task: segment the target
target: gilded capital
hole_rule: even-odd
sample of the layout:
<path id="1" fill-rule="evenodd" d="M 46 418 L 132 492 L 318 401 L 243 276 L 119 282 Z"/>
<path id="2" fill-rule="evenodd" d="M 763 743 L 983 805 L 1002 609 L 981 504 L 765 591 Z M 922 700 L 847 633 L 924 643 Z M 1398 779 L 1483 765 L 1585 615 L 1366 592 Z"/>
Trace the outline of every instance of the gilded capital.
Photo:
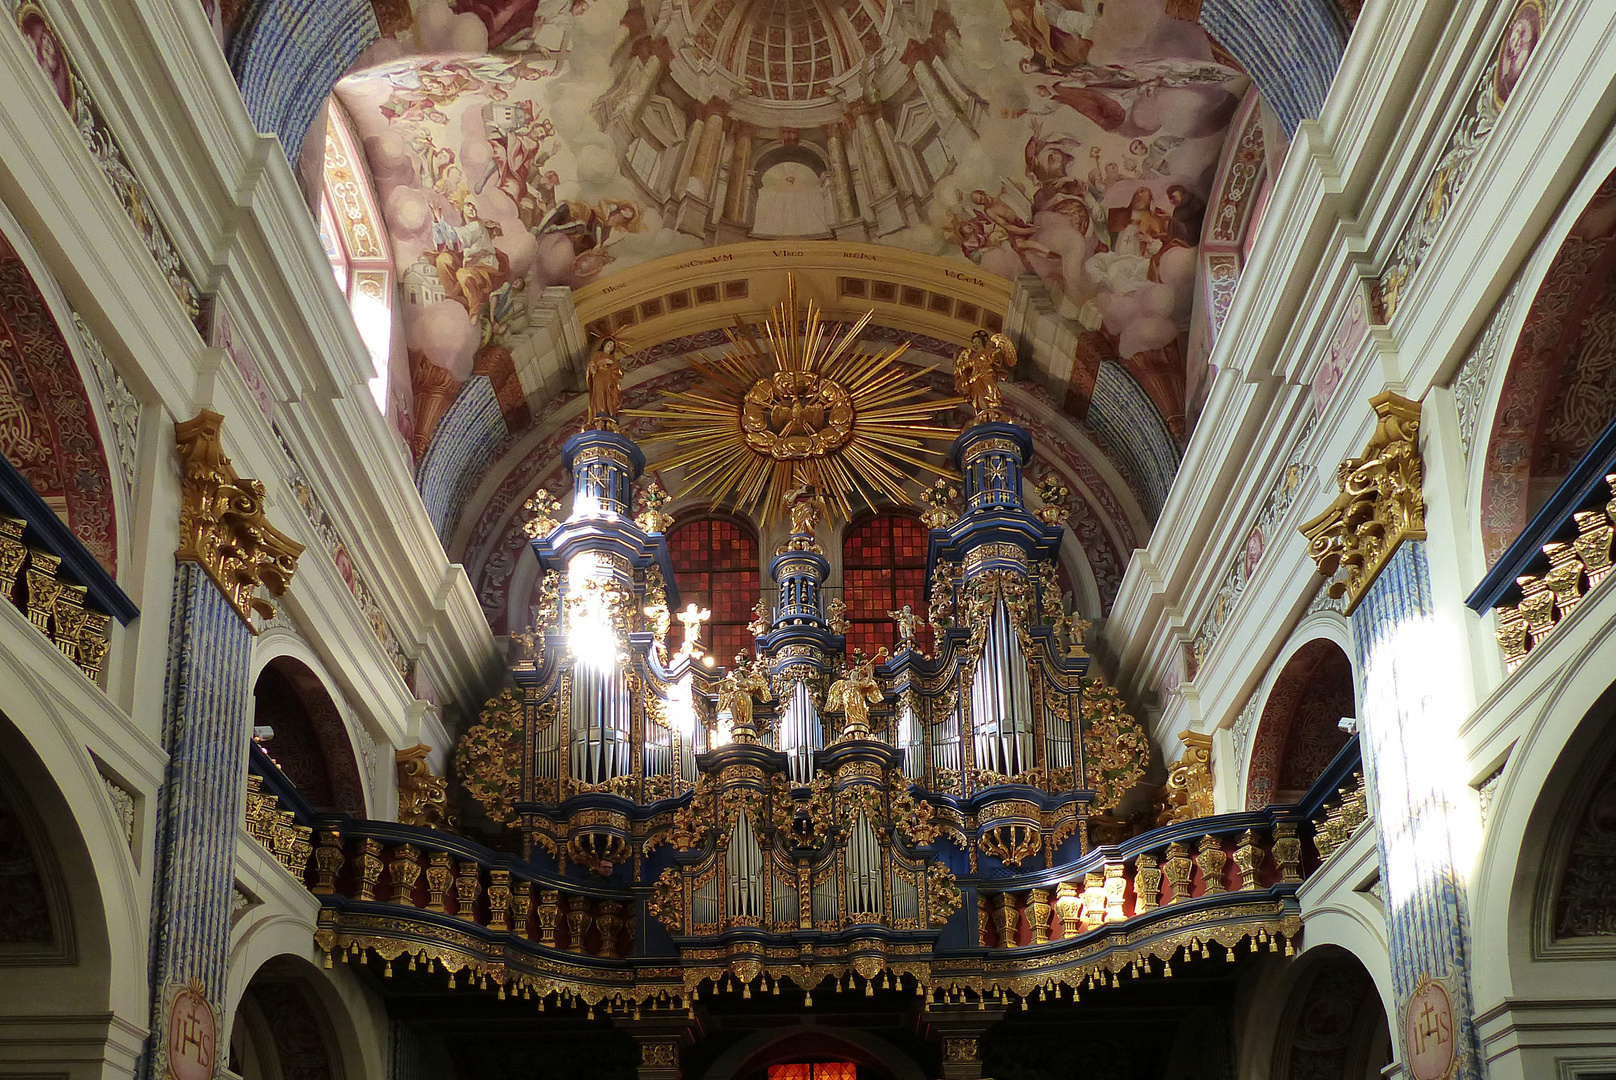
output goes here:
<path id="1" fill-rule="evenodd" d="M 1212 745 L 1213 739 L 1211 734 L 1185 731 L 1178 736 L 1184 744 L 1184 750 L 1177 764 L 1172 767 L 1164 792 L 1166 805 L 1158 824 L 1162 825 L 1211 816 L 1214 812 L 1213 779 L 1211 768 Z"/>
<path id="2" fill-rule="evenodd" d="M 267 619 L 275 613 L 272 605 L 257 595 L 261 586 L 274 596 L 282 596 L 294 575 L 303 546 L 273 527 L 263 512 L 264 486 L 257 480 L 239 476 L 222 448 L 222 416 L 206 409 L 190 421 L 175 424 L 175 439 L 183 467 L 180 542 L 175 558 L 199 564 L 251 629 L 253 612 Z"/>
<path id="3" fill-rule="evenodd" d="M 1346 597 L 1349 615 L 1403 541 L 1424 539 L 1423 464 L 1418 447 L 1421 404 L 1387 390 L 1369 401 L 1377 416 L 1376 428 L 1361 456 L 1345 459 L 1336 470 L 1340 493 L 1325 512 L 1299 526 L 1321 575 L 1333 576 L 1344 566 L 1346 579 L 1330 584 L 1331 597 Z"/>

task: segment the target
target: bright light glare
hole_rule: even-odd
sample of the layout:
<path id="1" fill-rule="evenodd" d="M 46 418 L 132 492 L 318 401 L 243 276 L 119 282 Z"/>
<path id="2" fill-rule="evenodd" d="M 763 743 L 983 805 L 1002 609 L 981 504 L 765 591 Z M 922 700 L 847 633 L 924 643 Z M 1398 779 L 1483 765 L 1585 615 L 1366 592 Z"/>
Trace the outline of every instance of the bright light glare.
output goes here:
<path id="1" fill-rule="evenodd" d="M 1459 733 L 1464 712 L 1458 699 L 1461 668 L 1457 632 L 1428 615 L 1409 620 L 1373 647 L 1364 667 L 1364 731 L 1369 742 L 1379 802 L 1376 811 L 1386 851 L 1388 901 L 1394 909 L 1442 883 L 1450 875 L 1467 876 L 1480 844 L 1480 819 L 1464 770 L 1466 757 Z"/>
<path id="2" fill-rule="evenodd" d="M 374 375 L 367 383 L 379 409 L 385 416 L 388 387 L 389 359 L 392 326 L 392 313 L 384 303 L 361 288 L 355 290 L 351 305 L 356 327 L 371 359 Z"/>

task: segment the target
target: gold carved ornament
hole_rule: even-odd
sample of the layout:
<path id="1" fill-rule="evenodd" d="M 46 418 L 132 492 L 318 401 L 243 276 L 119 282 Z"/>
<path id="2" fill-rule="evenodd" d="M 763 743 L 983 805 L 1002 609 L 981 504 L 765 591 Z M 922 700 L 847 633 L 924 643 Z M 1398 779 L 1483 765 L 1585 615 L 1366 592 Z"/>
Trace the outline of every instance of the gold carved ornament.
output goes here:
<path id="1" fill-rule="evenodd" d="M 1149 757 L 1149 741 L 1143 725 L 1129 713 L 1119 691 L 1096 676 L 1083 680 L 1081 701 L 1086 779 L 1086 786 L 1095 792 L 1097 809 L 1111 809 L 1143 778 Z"/>
<path id="2" fill-rule="evenodd" d="M 1347 598 L 1346 613 L 1350 614 L 1404 540 L 1424 540 L 1423 465 L 1418 446 L 1421 405 L 1389 390 L 1369 399 L 1377 417 L 1376 428 L 1361 456 L 1346 459 L 1337 469 L 1337 481 L 1341 491 L 1326 511 L 1299 526 L 1320 573 L 1331 578 L 1344 566 L 1346 580 L 1331 582 L 1329 596 Z"/>
<path id="3" fill-rule="evenodd" d="M 222 449 L 222 415 L 204 409 L 194 419 L 174 425 L 176 442 L 183 466 L 180 542 L 175 558 L 197 563 L 223 593 L 250 630 L 253 612 L 267 619 L 274 615 L 274 606 L 257 595 L 261 587 L 277 598 L 284 594 L 297 568 L 297 561 L 304 548 L 271 525 L 263 512 L 264 486 L 257 480 L 240 477 Z"/>
<path id="4" fill-rule="evenodd" d="M 507 688 L 486 702 L 479 720 L 460 739 L 455 752 L 455 772 L 464 788 L 481 804 L 490 820 L 503 824 L 511 823 L 515 816 L 514 804 L 520 797 L 522 769 L 524 714 L 523 692 L 514 688 Z M 542 719 L 553 716 L 554 698 L 540 706 Z M 541 719 L 541 730 L 549 725 Z"/>
<path id="5" fill-rule="evenodd" d="M 874 314 L 868 312 L 838 337 L 815 303 L 799 308 L 794 276 L 787 275 L 787 296 L 762 323 L 763 338 L 740 320 L 727 333 L 732 350 L 724 356 L 691 357 L 690 364 L 705 380 L 694 390 L 669 394 L 667 409 L 622 411 L 657 421 L 656 439 L 669 441 L 673 448 L 654 463 L 661 469 L 683 468 L 687 488 L 767 523 L 786 506 L 788 492 L 808 486 L 824 496 L 844 520 L 852 518 L 855 502 L 872 509 L 884 500 L 907 504 L 904 485 L 919 470 L 947 477 L 947 470 L 926 460 L 933 443 L 952 438 L 954 432 L 927 421 L 961 402 L 957 399 L 927 400 L 929 371 L 900 364 L 907 342 L 875 354 L 858 351 L 858 341 Z"/>
<path id="6" fill-rule="evenodd" d="M 449 808 L 447 797 L 447 780 L 433 775 L 430 764 L 427 760 L 432 748 L 424 744 L 419 744 L 395 752 L 398 784 L 398 820 L 402 824 L 435 829 L 452 827 L 457 821 Z"/>
<path id="7" fill-rule="evenodd" d="M 1212 735 L 1185 731 L 1178 736 L 1185 746 L 1181 757 L 1171 770 L 1164 790 L 1165 804 L 1158 823 L 1164 825 L 1210 816 L 1214 813 L 1213 790 L 1213 778 L 1211 769 Z"/>

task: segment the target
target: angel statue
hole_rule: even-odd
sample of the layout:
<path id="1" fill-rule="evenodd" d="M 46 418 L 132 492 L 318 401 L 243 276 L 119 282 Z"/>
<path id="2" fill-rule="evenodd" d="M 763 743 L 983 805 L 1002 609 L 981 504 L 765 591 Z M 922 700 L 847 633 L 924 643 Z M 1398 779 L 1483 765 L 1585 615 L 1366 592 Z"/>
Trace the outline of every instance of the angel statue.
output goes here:
<path id="1" fill-rule="evenodd" d="M 719 682 L 717 694 L 717 712 L 721 715 L 727 712 L 729 716 L 730 736 L 728 742 L 755 742 L 757 735 L 753 713 L 753 696 L 766 702 L 773 699 L 763 665 L 758 662 L 750 662 L 745 653 L 736 655 L 734 667 Z"/>
<path id="2" fill-rule="evenodd" d="M 825 620 L 826 626 L 832 634 L 845 635 L 848 629 L 847 605 L 843 599 L 838 597 L 828 600 L 825 609 Z"/>
<path id="3" fill-rule="evenodd" d="M 970 402 L 977 423 L 1007 422 L 1009 418 L 1004 408 L 998 385 L 999 381 L 1013 371 L 1017 362 L 1015 347 L 1007 335 L 1000 333 L 989 334 L 987 330 L 978 330 L 972 336 L 970 347 L 961 350 L 955 362 L 955 392 Z"/>
<path id="4" fill-rule="evenodd" d="M 898 646 L 900 650 L 907 649 L 914 649 L 916 645 L 916 634 L 921 621 L 919 617 L 913 612 L 911 605 L 905 604 L 900 611 L 888 611 L 888 615 L 896 624 L 898 632 Z"/>
<path id="5" fill-rule="evenodd" d="M 617 357 L 618 343 L 615 338 L 609 336 L 602 339 L 587 361 L 586 370 L 589 405 L 589 413 L 584 429 L 618 431 L 618 414 L 621 403 L 620 383 L 624 372 Z"/>
<path id="6" fill-rule="evenodd" d="M 847 740 L 868 738 L 870 734 L 869 718 L 870 706 L 882 701 L 883 693 L 874 675 L 874 664 L 886 655 L 884 647 L 873 657 L 854 664 L 828 690 L 826 698 L 826 711 L 843 714 L 844 720 L 841 738 Z"/>
<path id="7" fill-rule="evenodd" d="M 702 624 L 711 617 L 711 610 L 700 608 L 694 603 L 690 603 L 685 610 L 676 615 L 683 628 L 683 640 L 675 659 L 700 656 L 702 651 L 699 642 L 699 636 Z"/>

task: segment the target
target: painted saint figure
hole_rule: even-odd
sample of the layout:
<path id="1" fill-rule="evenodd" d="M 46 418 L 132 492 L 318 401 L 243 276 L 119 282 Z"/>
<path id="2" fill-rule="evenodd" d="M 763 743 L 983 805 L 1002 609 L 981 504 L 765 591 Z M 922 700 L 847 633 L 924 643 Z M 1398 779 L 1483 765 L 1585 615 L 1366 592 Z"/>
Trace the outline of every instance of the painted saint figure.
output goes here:
<path id="1" fill-rule="evenodd" d="M 615 338 L 607 337 L 601 340 L 587 362 L 586 371 L 589 405 L 589 414 L 584 429 L 618 431 L 618 414 L 621 403 L 620 384 L 623 374 L 617 355 L 618 343 Z"/>
<path id="2" fill-rule="evenodd" d="M 440 212 L 433 208 L 433 239 L 437 247 L 435 262 L 443 288 L 449 296 L 462 302 L 471 316 L 475 318 L 494 290 L 504 283 L 506 275 L 500 255 L 493 242 L 493 237 L 501 234 L 498 224 L 481 220 L 476 204 L 468 199 L 462 206 L 462 225 L 454 226 L 443 220 Z"/>
<path id="3" fill-rule="evenodd" d="M 972 336 L 972 345 L 959 353 L 955 363 L 955 391 L 971 404 L 976 423 L 1006 422 L 1008 418 L 998 386 L 999 381 L 1014 370 L 1017 360 L 1015 346 L 1004 333 L 989 334 L 987 330 L 978 330 Z"/>

